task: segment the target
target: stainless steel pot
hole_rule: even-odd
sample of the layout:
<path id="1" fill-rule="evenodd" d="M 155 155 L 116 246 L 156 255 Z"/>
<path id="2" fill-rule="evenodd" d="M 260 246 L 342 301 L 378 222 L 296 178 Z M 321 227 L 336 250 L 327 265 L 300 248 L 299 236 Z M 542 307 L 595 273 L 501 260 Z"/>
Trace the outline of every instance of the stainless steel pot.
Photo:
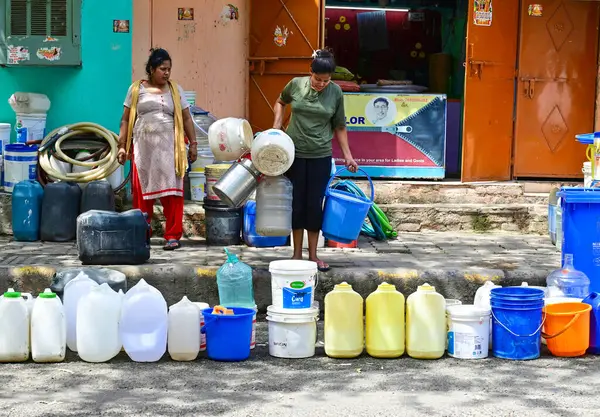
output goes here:
<path id="1" fill-rule="evenodd" d="M 261 174 L 254 166 L 250 159 L 243 159 L 239 162 L 235 162 L 221 177 L 213 187 L 213 192 L 226 204 L 231 207 L 240 207 L 256 188 Z"/>

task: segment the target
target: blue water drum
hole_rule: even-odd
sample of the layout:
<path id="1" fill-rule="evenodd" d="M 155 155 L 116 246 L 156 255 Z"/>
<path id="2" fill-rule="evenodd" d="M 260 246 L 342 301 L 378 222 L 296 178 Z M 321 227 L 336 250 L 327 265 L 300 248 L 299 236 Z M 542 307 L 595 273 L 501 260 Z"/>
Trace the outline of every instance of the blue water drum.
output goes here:
<path id="1" fill-rule="evenodd" d="M 587 351 L 589 353 L 598 355 L 600 352 L 600 294 L 595 292 L 591 292 L 582 302 L 593 306 L 590 315 L 590 340 L 589 347 Z"/>
<path id="2" fill-rule="evenodd" d="M 40 224 L 42 204 L 44 191 L 42 186 L 36 180 L 26 180 L 18 183 L 13 187 L 12 202 L 12 228 L 15 241 L 37 241 L 40 237 Z"/>
<path id="3" fill-rule="evenodd" d="M 513 360 L 528 360 L 540 358 L 541 330 L 543 322 L 544 290 L 526 287 L 505 287 L 491 289 L 490 299 L 492 314 L 492 335 L 493 345 L 492 349 L 494 357 Z"/>

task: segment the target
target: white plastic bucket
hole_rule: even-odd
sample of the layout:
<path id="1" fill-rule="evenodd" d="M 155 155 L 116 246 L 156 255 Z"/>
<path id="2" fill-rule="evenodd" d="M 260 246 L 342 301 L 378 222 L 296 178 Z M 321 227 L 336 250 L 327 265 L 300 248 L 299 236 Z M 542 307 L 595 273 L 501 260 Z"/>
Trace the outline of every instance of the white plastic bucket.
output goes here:
<path id="1" fill-rule="evenodd" d="M 271 275 L 272 299 L 273 306 L 277 308 L 300 310 L 311 310 L 314 302 L 314 295 L 317 282 L 317 272 L 318 270 L 316 262 L 299 260 L 280 260 L 270 262 L 269 271 Z"/>
<path id="2" fill-rule="evenodd" d="M 447 299 L 445 300 L 446 306 L 446 319 L 447 325 L 446 323 L 447 331 L 448 334 L 450 327 L 450 320 L 447 314 L 448 308 L 449 307 L 456 305 L 462 305 L 462 301 L 455 299 Z M 448 340 L 446 337 L 446 350 L 448 347 Z"/>
<path id="3" fill-rule="evenodd" d="M 196 104 L 196 92 L 194 91 L 184 91 L 184 96 L 191 106 L 195 106 Z"/>
<path id="4" fill-rule="evenodd" d="M 230 117 L 217 120 L 209 127 L 208 136 L 210 148 L 216 159 L 220 161 L 234 161 L 250 150 L 253 138 L 252 128 L 247 120 L 239 118 Z"/>
<path id="5" fill-rule="evenodd" d="M 210 307 L 208 303 L 200 302 L 194 302 L 195 305 L 199 308 L 200 318 L 200 328 L 201 328 L 205 325 L 204 318 L 202 312 L 203 310 L 208 308 Z M 205 351 L 206 349 L 206 334 L 201 332 L 201 334 L 200 339 L 201 337 L 200 346 L 200 351 Z"/>
<path id="6" fill-rule="evenodd" d="M 191 164 L 191 172 L 196 172 L 204 174 L 206 166 L 213 164 L 214 160 L 214 155 L 210 154 L 204 154 L 199 151 L 197 156 L 197 160 Z"/>
<path id="7" fill-rule="evenodd" d="M 454 305 L 447 308 L 447 315 L 449 319 L 450 327 L 448 334 L 448 352 L 449 356 L 460 359 L 482 359 L 488 357 L 489 343 L 490 310 L 477 307 L 473 305 Z"/>
<path id="8" fill-rule="evenodd" d="M 17 114 L 15 129 L 17 132 L 17 142 L 22 143 L 33 140 L 41 140 L 45 137 L 46 125 L 46 114 Z"/>
<path id="9" fill-rule="evenodd" d="M 0 123 L 0 154 L 3 154 L 4 145 L 6 145 L 10 143 L 11 128 L 11 125 L 7 123 Z"/>
<path id="10" fill-rule="evenodd" d="M 283 131 L 276 129 L 269 129 L 260 133 L 252 143 L 251 150 L 252 161 L 257 170 L 263 174 L 269 176 L 278 176 L 284 174 L 291 166 L 295 157 L 295 147 L 291 138 Z"/>
<path id="11" fill-rule="evenodd" d="M 189 173 L 190 184 L 190 188 L 192 201 L 198 201 L 200 202 L 204 200 L 205 194 L 206 178 L 203 173 L 193 172 Z"/>
<path id="12" fill-rule="evenodd" d="M 36 171 L 38 150 L 37 146 L 27 146 L 23 144 L 12 144 L 5 147 L 4 164 L 4 181 L 5 191 L 12 193 L 14 186 L 19 182 L 26 180 L 35 180 L 37 177 Z"/>
<path id="13" fill-rule="evenodd" d="M 583 166 L 582 171 L 584 175 L 584 187 L 591 187 L 592 181 L 594 180 L 594 176 L 592 174 L 592 165 L 591 161 L 583 162 Z M 596 166 L 596 174 L 595 178 L 600 180 L 600 166 Z"/>
<path id="14" fill-rule="evenodd" d="M 267 309 L 267 314 L 269 341 L 269 355 L 280 358 L 308 358 L 314 356 L 317 332 L 316 322 L 318 321 L 319 313 L 318 308 L 312 308 L 302 312 L 278 308 L 270 305 Z"/>

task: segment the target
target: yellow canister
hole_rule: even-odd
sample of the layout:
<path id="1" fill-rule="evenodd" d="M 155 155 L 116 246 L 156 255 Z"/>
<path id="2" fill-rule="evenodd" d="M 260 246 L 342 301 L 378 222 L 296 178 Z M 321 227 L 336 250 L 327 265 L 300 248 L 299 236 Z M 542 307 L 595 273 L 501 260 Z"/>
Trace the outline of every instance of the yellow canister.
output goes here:
<path id="1" fill-rule="evenodd" d="M 371 356 L 379 358 L 396 358 L 402 356 L 405 350 L 405 299 L 403 294 L 396 290 L 395 285 L 383 283 L 378 286 L 377 290 L 370 294 L 366 300 L 366 347 L 367 353 Z"/>
<path id="2" fill-rule="evenodd" d="M 353 290 L 350 284 L 343 282 L 343 283 L 335 285 L 334 289 L 325 296 L 325 320 L 324 327 L 325 353 L 329 356 L 335 358 L 353 358 L 358 356 L 363 352 L 364 344 L 363 317 L 363 300 L 361 296 Z"/>
<path id="3" fill-rule="evenodd" d="M 440 358 L 444 355 L 446 343 L 446 306 L 444 297 L 440 294 L 436 292 L 435 287 L 425 284 L 418 287 L 416 292 L 408 296 L 407 301 L 406 330 L 406 343 L 408 355 L 414 358 L 421 359 L 436 359 Z"/>

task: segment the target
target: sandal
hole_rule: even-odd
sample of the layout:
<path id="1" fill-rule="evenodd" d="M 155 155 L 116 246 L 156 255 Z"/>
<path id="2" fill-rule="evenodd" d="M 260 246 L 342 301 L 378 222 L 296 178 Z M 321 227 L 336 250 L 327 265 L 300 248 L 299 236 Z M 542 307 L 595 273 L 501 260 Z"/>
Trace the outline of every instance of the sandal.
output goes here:
<path id="1" fill-rule="evenodd" d="M 181 245 L 179 241 L 174 239 L 170 239 L 172 240 L 168 240 L 166 244 L 163 248 L 163 250 L 168 251 L 172 251 L 181 247 Z"/>
<path id="2" fill-rule="evenodd" d="M 322 272 L 326 272 L 330 270 L 330 266 L 324 262 L 320 260 L 316 261 L 318 268 L 319 271 Z"/>

